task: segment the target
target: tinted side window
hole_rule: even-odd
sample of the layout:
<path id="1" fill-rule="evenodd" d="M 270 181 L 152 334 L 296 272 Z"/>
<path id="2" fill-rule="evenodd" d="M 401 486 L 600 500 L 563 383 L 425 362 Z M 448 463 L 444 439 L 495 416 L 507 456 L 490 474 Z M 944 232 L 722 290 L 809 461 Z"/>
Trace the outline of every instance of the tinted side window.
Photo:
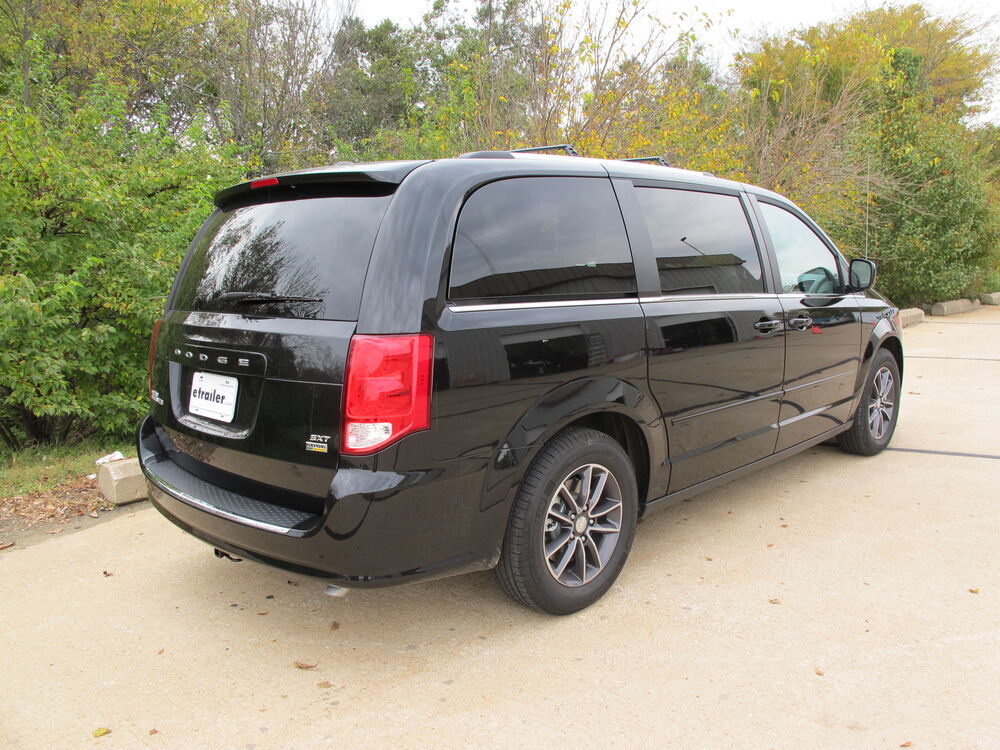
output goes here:
<path id="1" fill-rule="evenodd" d="M 795 293 L 799 292 L 813 294 L 836 293 L 840 288 L 840 279 L 834 255 L 809 226 L 791 212 L 768 203 L 759 202 L 772 242 L 779 270 L 782 291 Z"/>
<path id="2" fill-rule="evenodd" d="M 555 299 L 621 297 L 636 294 L 634 270 L 621 215 L 609 180 L 598 178 L 533 177 L 502 180 L 482 187 L 469 198 L 459 216 L 453 249 L 449 297 L 456 300 Z"/>
<path id="3" fill-rule="evenodd" d="M 648 227 L 659 274 L 662 294 L 760 293 L 764 291 L 759 253 L 740 199 L 734 196 L 675 189 L 638 187 L 636 193 Z"/>

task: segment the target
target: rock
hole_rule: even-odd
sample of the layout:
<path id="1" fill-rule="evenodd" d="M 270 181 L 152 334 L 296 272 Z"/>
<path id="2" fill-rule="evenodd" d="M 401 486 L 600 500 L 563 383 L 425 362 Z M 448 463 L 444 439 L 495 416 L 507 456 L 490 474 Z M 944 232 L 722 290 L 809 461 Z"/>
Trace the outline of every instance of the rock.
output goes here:
<path id="1" fill-rule="evenodd" d="M 924 311 L 918 308 L 900 309 L 900 323 L 903 328 L 924 322 Z"/>
<path id="2" fill-rule="evenodd" d="M 100 491 L 105 498 L 116 505 L 124 505 L 145 499 L 147 495 L 147 486 L 137 458 L 108 462 L 100 466 L 98 477 L 98 486 Z"/>
<path id="3" fill-rule="evenodd" d="M 969 299 L 958 299 L 956 300 L 950 300 L 936 303 L 931 307 L 931 316 L 945 316 L 963 313 L 973 311 L 978 304 Z"/>
<path id="4" fill-rule="evenodd" d="M 982 304 L 991 305 L 1000 305 L 1000 292 L 993 292 L 995 293 L 984 294 L 981 296 L 981 300 Z"/>

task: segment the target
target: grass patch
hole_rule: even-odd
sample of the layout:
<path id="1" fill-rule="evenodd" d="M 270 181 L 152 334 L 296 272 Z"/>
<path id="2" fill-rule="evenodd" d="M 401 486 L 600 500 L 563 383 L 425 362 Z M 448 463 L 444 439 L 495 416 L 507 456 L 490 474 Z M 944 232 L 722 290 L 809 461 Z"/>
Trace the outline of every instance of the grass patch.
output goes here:
<path id="1" fill-rule="evenodd" d="M 36 446 L 0 456 L 0 498 L 46 491 L 66 482 L 88 474 L 97 473 L 98 467 L 93 462 L 98 458 L 119 449 L 126 457 L 135 457 L 135 449 L 130 440 L 112 441 L 87 440 L 75 444 L 56 446 Z"/>

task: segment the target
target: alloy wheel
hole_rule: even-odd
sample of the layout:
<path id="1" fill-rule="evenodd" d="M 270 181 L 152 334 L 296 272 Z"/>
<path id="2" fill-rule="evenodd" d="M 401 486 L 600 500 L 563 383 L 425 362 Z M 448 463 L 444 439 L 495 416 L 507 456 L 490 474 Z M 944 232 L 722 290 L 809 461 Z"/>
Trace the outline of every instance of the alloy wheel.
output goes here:
<path id="1" fill-rule="evenodd" d="M 882 440 L 891 426 L 894 410 L 895 388 L 894 377 L 888 367 L 882 367 L 876 373 L 873 379 L 871 395 L 868 406 L 868 415 L 869 429 L 875 440 Z"/>
<path id="2" fill-rule="evenodd" d="M 604 466 L 591 463 L 576 468 L 564 478 L 551 498 L 545 520 L 542 542 L 543 553 L 549 572 L 558 583 L 568 587 L 578 587 L 590 582 L 601 573 L 613 554 L 621 533 L 623 510 L 621 489 L 613 474 Z"/>

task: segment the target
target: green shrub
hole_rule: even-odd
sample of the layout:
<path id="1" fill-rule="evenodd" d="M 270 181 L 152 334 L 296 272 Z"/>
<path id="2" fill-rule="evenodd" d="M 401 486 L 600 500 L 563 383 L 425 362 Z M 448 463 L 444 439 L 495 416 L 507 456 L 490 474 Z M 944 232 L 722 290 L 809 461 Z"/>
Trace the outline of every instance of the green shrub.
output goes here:
<path id="1" fill-rule="evenodd" d="M 196 119 L 181 135 L 171 135 L 162 122 L 147 122 L 141 127 L 131 126 L 121 89 L 97 84 L 72 105 L 57 87 L 47 91 L 45 100 L 28 110 L 10 101 L 0 100 L 0 251 L 0 438 L 12 447 L 23 442 L 56 442 L 91 433 L 126 434 L 146 407 L 145 368 L 147 340 L 186 246 L 209 210 L 213 191 L 238 179 L 241 169 L 234 157 L 211 148 L 204 124 Z"/>

